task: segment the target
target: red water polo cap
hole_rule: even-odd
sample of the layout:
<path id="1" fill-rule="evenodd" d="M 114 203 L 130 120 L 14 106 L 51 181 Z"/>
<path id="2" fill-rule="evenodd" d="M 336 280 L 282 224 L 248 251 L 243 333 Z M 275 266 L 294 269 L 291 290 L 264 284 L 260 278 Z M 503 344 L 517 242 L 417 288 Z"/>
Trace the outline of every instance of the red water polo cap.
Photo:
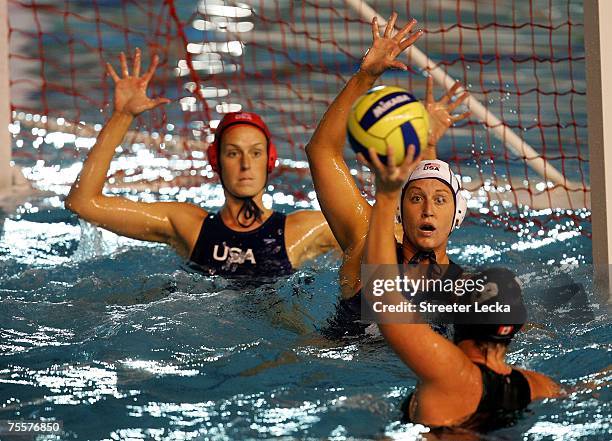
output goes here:
<path id="1" fill-rule="evenodd" d="M 207 153 L 210 165 L 216 173 L 220 173 L 219 161 L 220 147 L 220 141 L 223 134 L 229 127 L 244 124 L 251 125 L 261 130 L 266 137 L 267 141 L 268 160 L 267 169 L 268 173 L 272 172 L 276 165 L 276 161 L 278 156 L 276 148 L 271 139 L 271 133 L 268 127 L 260 116 L 254 113 L 248 112 L 233 112 L 225 114 L 215 131 L 215 135 L 213 143 L 209 147 Z"/>

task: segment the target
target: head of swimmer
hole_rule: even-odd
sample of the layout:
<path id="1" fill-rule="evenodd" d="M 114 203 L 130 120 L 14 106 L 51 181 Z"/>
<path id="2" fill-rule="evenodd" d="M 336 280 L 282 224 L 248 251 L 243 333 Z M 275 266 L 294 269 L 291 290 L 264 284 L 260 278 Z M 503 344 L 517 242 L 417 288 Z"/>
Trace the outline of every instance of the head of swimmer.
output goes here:
<path id="1" fill-rule="evenodd" d="M 514 335 L 504 339 L 497 339 L 491 336 L 491 325 L 480 325 L 476 324 L 470 325 L 456 325 L 454 327 L 454 336 L 453 341 L 469 358 L 476 359 L 484 357 L 485 361 L 489 360 L 494 361 L 504 361 L 509 346 L 513 339 Z M 501 325 L 492 325 L 496 327 Z"/>
<path id="2" fill-rule="evenodd" d="M 221 177 L 224 187 L 233 195 L 240 197 L 254 197 L 263 193 L 267 178 L 268 148 L 268 141 L 263 131 L 253 125 L 245 124 L 236 124 L 223 131 L 219 147 L 219 161 Z"/>
<path id="3" fill-rule="evenodd" d="M 455 201 L 452 190 L 448 185 L 437 179 L 430 178 L 411 181 L 404 190 L 401 203 L 401 213 L 404 235 L 404 246 L 408 245 L 416 250 L 434 251 L 438 256 L 440 252 L 445 252 L 455 213 Z"/>

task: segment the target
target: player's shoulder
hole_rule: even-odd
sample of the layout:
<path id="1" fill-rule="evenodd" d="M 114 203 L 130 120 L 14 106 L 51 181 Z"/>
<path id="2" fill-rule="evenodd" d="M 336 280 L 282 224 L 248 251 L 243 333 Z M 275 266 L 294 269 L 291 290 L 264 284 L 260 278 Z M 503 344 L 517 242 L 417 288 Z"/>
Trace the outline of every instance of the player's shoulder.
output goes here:
<path id="1" fill-rule="evenodd" d="M 524 375 L 528 382 L 531 390 L 531 396 L 532 400 L 547 398 L 554 398 L 562 395 L 562 389 L 558 383 L 546 375 L 538 372 L 522 369 L 518 369 L 514 368 L 519 371 Z"/>
<path id="2" fill-rule="evenodd" d="M 193 226 L 193 224 L 201 224 L 208 215 L 208 212 L 199 206 L 191 203 L 179 202 L 169 202 L 166 208 L 170 218 L 174 224 L 179 223 L 184 224 L 188 224 L 189 226 Z"/>

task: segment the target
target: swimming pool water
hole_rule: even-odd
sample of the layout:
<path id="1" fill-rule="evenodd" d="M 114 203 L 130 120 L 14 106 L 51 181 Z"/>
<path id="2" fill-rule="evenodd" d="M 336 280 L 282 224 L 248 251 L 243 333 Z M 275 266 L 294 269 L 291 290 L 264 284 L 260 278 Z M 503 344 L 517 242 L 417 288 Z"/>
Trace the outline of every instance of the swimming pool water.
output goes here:
<path id="1" fill-rule="evenodd" d="M 286 279 L 257 287 L 241 287 L 230 281 L 184 272 L 181 259 L 165 246 L 124 239 L 89 226 L 64 209 L 58 196 L 38 200 L 3 218 L 0 255 L 0 419 L 62 419 L 66 433 L 58 439 L 263 439 L 275 437 L 321 439 L 370 439 L 384 437 L 418 439 L 428 429 L 398 423 L 400 402 L 416 379 L 379 337 L 331 342 L 320 337 L 317 331 L 332 313 L 338 295 L 337 274 L 339 259 L 328 254 Z M 525 293 L 534 327 L 520 334 L 510 351 L 509 359 L 518 365 L 546 373 L 568 386 L 579 383 L 612 363 L 610 340 L 612 328 L 606 309 L 594 305 L 590 272 L 590 240 L 580 235 L 546 235 L 540 240 L 526 240 L 511 232 L 472 224 L 456 233 L 449 248 L 455 261 L 475 265 L 488 263 L 530 265 Z M 612 437 L 610 391 L 603 383 L 612 379 L 609 373 L 596 380 L 600 390 L 575 392 L 566 399 L 534 403 L 516 426 L 485 435 L 480 439 L 571 440 L 606 440 Z M 557 305 L 545 290 L 572 281 L 583 285 L 586 294 L 577 294 L 573 302 Z M 570 265 L 562 270 L 549 270 L 561 262 Z M 276 206 L 279 210 L 292 211 L 291 206 Z"/>
<path id="2" fill-rule="evenodd" d="M 322 339 L 317 331 L 332 314 L 338 296 L 337 273 L 339 259 L 326 255 L 288 278 L 255 288 L 184 272 L 181 261 L 168 247 L 124 239 L 87 225 L 63 208 L 61 196 L 51 195 L 0 213 L 0 419 L 52 419 L 64 421 L 65 434 L 59 439 L 264 439 L 273 437 L 319 439 L 420 438 L 428 429 L 398 423 L 400 403 L 416 379 L 378 337 L 332 342 Z M 612 440 L 609 373 L 593 379 L 592 375 L 612 364 L 611 345 L 612 326 L 606 309 L 595 305 L 591 274 L 591 241 L 577 229 L 590 230 L 586 212 L 564 213 L 558 221 L 549 213 L 529 213 L 512 223 L 517 231 L 504 231 L 504 217 L 474 216 L 452 238 L 449 249 L 453 260 L 466 265 L 502 264 L 515 268 L 521 275 L 533 327 L 519 335 L 509 353 L 511 362 L 543 372 L 569 386 L 591 380 L 599 390 L 576 392 L 566 399 L 535 403 L 515 426 L 475 438 L 518 440 Z M 446 54 L 435 31 L 427 52 L 435 60 L 448 62 L 461 54 L 461 61 L 446 68 L 489 105 L 502 103 L 502 120 L 511 125 L 530 124 L 520 135 L 538 150 L 547 139 L 549 159 L 572 179 L 588 179 L 586 119 L 582 1 L 533 2 L 537 23 L 556 25 L 552 47 L 546 29 L 529 25 L 517 36 L 518 43 L 492 48 L 493 37 L 480 41 L 464 26 L 461 34 L 471 51 Z M 45 28 L 44 53 L 67 73 L 73 62 L 65 50 L 68 46 L 78 60 L 79 85 L 97 85 L 86 91 L 98 105 L 83 104 L 59 88 L 34 89 L 12 100 L 14 109 L 38 108 L 43 95 L 51 110 L 61 108 L 63 117 L 77 116 L 93 125 L 109 116 L 100 110 L 106 102 L 100 54 L 83 45 L 71 45 L 72 37 L 97 45 L 96 24 L 60 14 L 48 17 L 40 10 Z M 494 35 L 505 36 L 503 24 L 532 22 L 530 2 L 495 3 L 496 16 L 488 17 L 484 1 L 475 3 L 484 14 L 470 16 L 471 4 L 458 18 L 456 2 L 369 2 L 384 15 L 409 10 L 434 31 L 460 24 L 499 22 Z M 33 145 L 37 135 L 24 126 L 15 133 L 14 159 L 48 190 L 64 195 L 79 169 L 69 166 L 86 153 L 68 142 L 61 148 L 51 142 Z M 440 157 L 461 163 L 464 172 L 479 169 L 487 179 L 497 174 L 526 179 L 523 161 L 504 157 L 504 148 L 483 130 L 453 129 L 440 146 Z M 279 143 L 282 158 L 304 159 L 299 144 L 307 142 L 316 119 L 344 82 L 341 77 L 303 75 L 294 68 L 285 71 L 289 88 L 314 89 L 325 98 L 312 107 L 299 104 L 297 128 L 310 128 L 290 134 L 294 144 Z M 347 32 L 351 57 L 330 48 L 292 46 L 292 57 L 346 77 L 354 71 L 370 32 Z M 238 84 L 231 84 L 240 103 L 247 96 L 253 110 L 263 111 L 274 133 L 286 141 L 284 110 L 288 103 L 275 96 L 284 88 L 251 87 L 243 97 Z M 188 200 L 213 208 L 221 205 L 219 186 L 193 189 L 166 188 L 164 193 L 143 192 L 136 195 L 142 200 Z M 267 73 L 275 61 L 285 66 L 284 52 L 260 50 L 255 63 L 241 57 L 246 76 Z M 308 9 L 304 22 L 341 31 L 345 19 L 318 7 Z M 104 28 L 104 56 L 110 59 L 127 45 L 125 34 Z M 136 155 L 114 169 L 154 169 L 144 147 Z M 275 208 L 287 212 L 297 208 L 287 193 L 285 184 L 274 189 Z M 418 84 L 423 78 L 390 71 L 381 81 L 397 84 Z M 138 2 L 127 2 L 131 30 L 139 31 L 143 19 Z M 37 59 L 40 49 L 37 39 L 12 50 Z M 188 124 L 179 105 L 167 106 L 168 122 Z M 175 1 L 184 20 L 193 15 L 196 1 Z M 170 51 L 160 79 L 176 66 L 181 51 Z M 148 47 L 150 33 L 133 33 L 128 44 Z M 59 2 L 82 14 L 91 13 L 90 2 Z M 114 2 L 104 2 L 103 16 L 114 20 L 120 14 Z M 544 56 L 544 62 L 513 63 L 511 57 Z M 163 91 L 176 101 L 187 92 L 173 86 Z M 514 90 L 533 90 L 535 78 L 543 93 L 510 94 Z M 257 2 L 262 11 L 275 9 L 276 2 Z M 302 2 L 278 2 L 284 12 Z M 281 23 L 265 23 L 272 33 L 281 29 Z M 569 43 L 575 60 L 564 62 Z M 308 195 L 312 185 L 294 186 Z M 546 63 L 552 49 L 558 61 Z M 315 204 L 310 196 L 302 204 L 303 208 Z M 558 93 L 550 93 L 549 85 L 557 83 Z M 473 214 L 483 207 L 474 201 Z M 572 215 L 584 220 L 571 224 Z"/>

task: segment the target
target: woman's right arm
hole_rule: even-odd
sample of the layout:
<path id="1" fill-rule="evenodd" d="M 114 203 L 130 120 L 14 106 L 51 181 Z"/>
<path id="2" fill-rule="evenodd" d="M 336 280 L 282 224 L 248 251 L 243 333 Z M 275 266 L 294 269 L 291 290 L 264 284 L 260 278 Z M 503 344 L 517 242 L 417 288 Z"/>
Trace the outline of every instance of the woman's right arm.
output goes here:
<path id="1" fill-rule="evenodd" d="M 199 231 L 193 225 L 199 225 L 206 215 L 205 211 L 195 205 L 173 202 L 146 203 L 133 201 L 126 198 L 104 196 L 103 190 L 109 168 L 117 146 L 121 143 L 135 116 L 145 111 L 169 102 L 166 98 L 149 98 L 146 93 L 147 86 L 155 71 L 158 61 L 157 56 L 153 57 L 149 70 L 140 76 L 141 53 L 137 48 L 135 56 L 132 76 L 128 71 L 125 54 L 120 55 L 122 74 L 121 79 L 108 63 L 107 69 L 115 84 L 114 112 L 98 137 L 96 143 L 89 153 L 79 176 L 73 185 L 65 202 L 66 207 L 84 219 L 120 235 L 142 240 L 168 243 L 174 247 L 183 257 L 187 257 Z"/>
<path id="2" fill-rule="evenodd" d="M 314 185 L 322 211 L 343 252 L 365 235 L 370 211 L 370 206 L 360 192 L 344 159 L 343 153 L 346 137 L 346 128 L 349 114 L 351 107 L 356 100 L 374 85 L 376 80 L 360 70 L 348 81 L 344 88 L 326 111 L 306 149 L 307 156 Z"/>
<path id="3" fill-rule="evenodd" d="M 389 20 L 382 37 L 380 36 L 376 17 L 372 21 L 373 44 L 364 57 L 359 70 L 348 82 L 330 106 L 321 120 L 306 149 L 315 188 L 324 215 L 341 248 L 345 251 L 366 236 L 368 225 L 368 220 L 371 208 L 359 191 L 344 159 L 343 153 L 346 137 L 346 128 L 351 108 L 355 101 L 372 87 L 380 75 L 389 68 L 407 69 L 406 65 L 395 59 L 398 55 L 415 42 L 422 35 L 421 31 L 410 33 L 417 21 L 413 20 L 392 36 L 397 15 L 395 12 Z"/>

